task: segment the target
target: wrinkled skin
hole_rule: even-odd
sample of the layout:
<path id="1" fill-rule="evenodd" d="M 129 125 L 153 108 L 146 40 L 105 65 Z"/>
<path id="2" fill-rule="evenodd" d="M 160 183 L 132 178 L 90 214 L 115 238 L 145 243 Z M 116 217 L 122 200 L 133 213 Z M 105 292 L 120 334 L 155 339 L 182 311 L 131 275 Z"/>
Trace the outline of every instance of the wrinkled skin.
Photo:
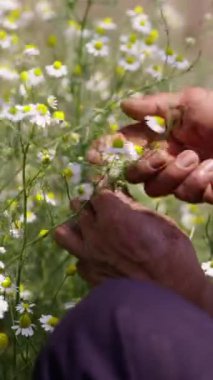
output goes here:
<path id="1" fill-rule="evenodd" d="M 193 248 L 190 241 L 172 221 L 146 209 L 132 200 L 121 194 L 104 191 L 92 199 L 87 209 L 83 211 L 76 225 L 67 224 L 59 227 L 56 231 L 56 240 L 62 247 L 75 254 L 79 259 L 79 273 L 92 285 L 98 284 L 108 277 L 127 277 L 155 281 L 162 285 L 170 288 L 200 306 L 203 294 L 209 293 L 205 289 L 208 285 L 199 265 Z M 134 183 L 144 182 L 146 192 L 151 196 L 157 196 L 173 194 L 178 198 L 193 203 L 206 202 L 213 203 L 213 92 L 198 88 L 191 88 L 176 94 L 161 94 L 123 101 L 122 108 L 125 113 L 140 122 L 123 128 L 120 132 L 124 138 L 145 146 L 146 154 L 127 169 L 127 179 Z M 147 128 L 143 120 L 146 115 L 158 115 L 173 121 L 174 125 L 171 133 L 168 138 L 156 134 Z M 97 164 L 102 164 L 100 151 L 115 137 L 107 136 L 94 142 L 88 153 L 88 159 Z M 153 149 L 153 142 L 158 144 L 158 149 Z M 212 300 L 212 288 L 210 288 L 209 299 Z"/>
<path id="2" fill-rule="evenodd" d="M 126 114 L 139 122 L 138 124 L 127 126 L 120 131 L 129 140 L 141 144 L 147 148 L 147 153 L 127 170 L 127 180 L 133 183 L 138 183 L 143 182 L 146 191 L 148 195 L 155 197 L 173 194 L 178 198 L 185 201 L 193 203 L 207 202 L 213 205 L 213 96 L 213 92 L 200 88 L 191 88 L 175 94 L 167 93 L 162 93 L 151 96 L 146 96 L 139 98 L 132 98 L 123 102 L 121 106 L 123 110 Z M 158 115 L 172 121 L 173 125 L 172 131 L 167 139 L 163 136 L 158 135 L 148 129 L 144 122 L 144 117 L 148 115 Z M 88 154 L 89 160 L 95 163 L 100 163 L 100 157 L 99 153 L 100 149 L 111 136 L 107 136 L 95 142 Z M 149 150 L 153 142 L 159 142 L 158 148 L 150 151 Z"/>
<path id="3" fill-rule="evenodd" d="M 108 190 L 104 190 L 92 198 L 89 204 L 81 214 L 76 225 L 66 224 L 57 228 L 55 236 L 58 243 L 79 258 L 79 271 L 83 278 L 93 285 L 97 285 L 107 278 L 112 277 L 127 277 L 155 281 L 174 290 L 197 304 L 205 283 L 205 278 L 196 257 L 192 244 L 185 234 L 171 220 L 145 208 L 120 192 L 114 193 Z"/>

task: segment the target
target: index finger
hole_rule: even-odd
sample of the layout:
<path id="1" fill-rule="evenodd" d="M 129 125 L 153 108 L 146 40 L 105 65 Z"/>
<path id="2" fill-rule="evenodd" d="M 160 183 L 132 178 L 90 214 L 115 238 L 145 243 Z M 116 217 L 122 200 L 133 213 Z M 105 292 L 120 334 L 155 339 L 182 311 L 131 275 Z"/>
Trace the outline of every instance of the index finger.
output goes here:
<path id="1" fill-rule="evenodd" d="M 160 93 L 153 95 L 143 96 L 136 98 L 132 98 L 125 100 L 121 103 L 121 107 L 125 114 L 134 119 L 140 121 L 144 119 L 144 117 L 149 115 L 152 116 L 158 115 L 159 116 L 166 119 L 172 112 L 176 118 L 178 109 L 180 103 L 181 93 Z"/>

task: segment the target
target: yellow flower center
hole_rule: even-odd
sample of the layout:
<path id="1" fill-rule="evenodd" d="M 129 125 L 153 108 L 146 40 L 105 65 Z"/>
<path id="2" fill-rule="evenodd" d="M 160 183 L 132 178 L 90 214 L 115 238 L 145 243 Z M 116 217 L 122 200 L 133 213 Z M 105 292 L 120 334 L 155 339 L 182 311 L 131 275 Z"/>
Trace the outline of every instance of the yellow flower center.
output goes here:
<path id="1" fill-rule="evenodd" d="M 0 40 L 4 41 L 7 37 L 7 34 L 5 30 L 0 30 Z"/>
<path id="2" fill-rule="evenodd" d="M 58 120 L 63 121 L 65 120 L 65 113 L 62 111 L 55 111 L 53 114 L 53 118 Z"/>
<path id="3" fill-rule="evenodd" d="M 101 50 L 103 48 L 104 44 L 102 41 L 96 41 L 94 45 L 95 49 L 97 50 Z"/>
<path id="4" fill-rule="evenodd" d="M 35 68 L 33 72 L 34 72 L 35 76 L 40 77 L 38 76 L 42 76 L 43 73 L 42 72 L 41 68 Z"/>
<path id="5" fill-rule="evenodd" d="M 142 14 L 144 12 L 144 8 L 141 6 L 137 6 L 134 8 L 134 12 L 137 14 Z"/>
<path id="6" fill-rule="evenodd" d="M 127 56 L 126 58 L 126 62 L 131 65 L 132 63 L 133 65 L 136 61 L 136 58 L 132 56 Z"/>
<path id="7" fill-rule="evenodd" d="M 156 122 L 159 126 L 165 127 L 165 119 L 163 119 L 163 118 L 159 116 L 155 116 L 154 118 Z"/>
<path id="8" fill-rule="evenodd" d="M 47 324 L 51 326 L 52 327 L 56 327 L 57 326 L 59 322 L 59 318 L 52 316 L 52 318 L 51 316 L 47 322 Z"/>
<path id="9" fill-rule="evenodd" d="M 62 62 L 58 61 L 55 61 L 53 65 L 54 69 L 59 70 L 62 68 Z"/>
<path id="10" fill-rule="evenodd" d="M 68 265 L 65 271 L 66 275 L 69 276 L 73 276 L 77 271 L 76 265 L 75 264 L 71 264 L 69 265 Z"/>
<path id="11" fill-rule="evenodd" d="M 38 104 L 36 108 L 38 112 L 42 115 L 43 115 L 47 114 L 48 110 L 47 106 L 43 104 Z"/>
<path id="12" fill-rule="evenodd" d="M 26 313 L 22 315 L 19 320 L 19 324 L 21 328 L 26 328 L 30 327 L 32 322 L 31 323 L 31 319 L 29 315 L 29 314 Z"/>
<path id="13" fill-rule="evenodd" d="M 3 288 L 8 289 L 10 286 L 11 288 L 12 283 L 10 277 L 6 277 L 2 283 L 1 284 Z"/>
<path id="14" fill-rule="evenodd" d="M 114 139 L 114 140 L 112 144 L 113 148 L 115 148 L 122 149 L 124 146 L 124 141 L 122 139 L 118 138 Z"/>

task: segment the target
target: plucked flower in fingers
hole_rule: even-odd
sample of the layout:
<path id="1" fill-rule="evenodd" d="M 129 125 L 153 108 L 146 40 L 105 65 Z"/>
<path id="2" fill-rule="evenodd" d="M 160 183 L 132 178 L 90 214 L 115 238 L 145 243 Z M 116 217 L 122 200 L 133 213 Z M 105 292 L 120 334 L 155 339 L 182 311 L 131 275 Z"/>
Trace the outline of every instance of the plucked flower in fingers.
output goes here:
<path id="1" fill-rule="evenodd" d="M 35 326 L 32 322 L 30 315 L 28 313 L 24 313 L 19 319 L 16 324 L 12 326 L 12 329 L 15 330 L 15 334 L 17 335 L 21 335 L 25 337 L 30 337 L 34 335 L 34 332 Z"/>
<path id="2" fill-rule="evenodd" d="M 146 116 L 145 119 L 146 123 L 149 128 L 155 132 L 160 134 L 165 132 L 166 130 L 166 120 L 159 116 Z"/>
<path id="3" fill-rule="evenodd" d="M 67 66 L 63 65 L 64 64 L 60 61 L 56 61 L 51 65 L 46 66 L 46 70 L 47 74 L 51 77 L 60 78 L 65 76 L 69 73 L 68 72 Z"/>
<path id="4" fill-rule="evenodd" d="M 5 314 L 8 310 L 8 304 L 7 302 L 1 294 L 0 296 L 0 319 L 3 319 Z"/>
<path id="5" fill-rule="evenodd" d="M 58 324 L 59 322 L 59 318 L 56 317 L 51 315 L 42 315 L 39 320 L 43 329 L 47 332 L 53 332 L 55 328 Z"/>

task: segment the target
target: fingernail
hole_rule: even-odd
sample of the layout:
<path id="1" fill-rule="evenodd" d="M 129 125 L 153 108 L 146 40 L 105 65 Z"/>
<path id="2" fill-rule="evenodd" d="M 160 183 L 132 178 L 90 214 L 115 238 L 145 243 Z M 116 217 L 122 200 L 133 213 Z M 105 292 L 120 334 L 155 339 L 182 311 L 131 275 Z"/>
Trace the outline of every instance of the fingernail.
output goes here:
<path id="1" fill-rule="evenodd" d="M 155 170 L 158 170 L 164 167 L 165 167 L 166 163 L 167 163 L 166 156 L 164 153 L 165 152 L 154 152 L 154 153 L 150 155 L 147 159 L 148 162 L 151 168 Z"/>
<path id="2" fill-rule="evenodd" d="M 191 151 L 185 151 L 181 153 L 180 153 L 176 160 L 176 165 L 180 167 L 181 168 L 187 168 L 197 163 L 198 163 L 198 159 L 197 154 Z"/>
<path id="3" fill-rule="evenodd" d="M 206 173 L 212 172 L 213 170 L 213 160 L 209 161 L 208 161 L 204 164 L 203 165 L 203 171 Z"/>

